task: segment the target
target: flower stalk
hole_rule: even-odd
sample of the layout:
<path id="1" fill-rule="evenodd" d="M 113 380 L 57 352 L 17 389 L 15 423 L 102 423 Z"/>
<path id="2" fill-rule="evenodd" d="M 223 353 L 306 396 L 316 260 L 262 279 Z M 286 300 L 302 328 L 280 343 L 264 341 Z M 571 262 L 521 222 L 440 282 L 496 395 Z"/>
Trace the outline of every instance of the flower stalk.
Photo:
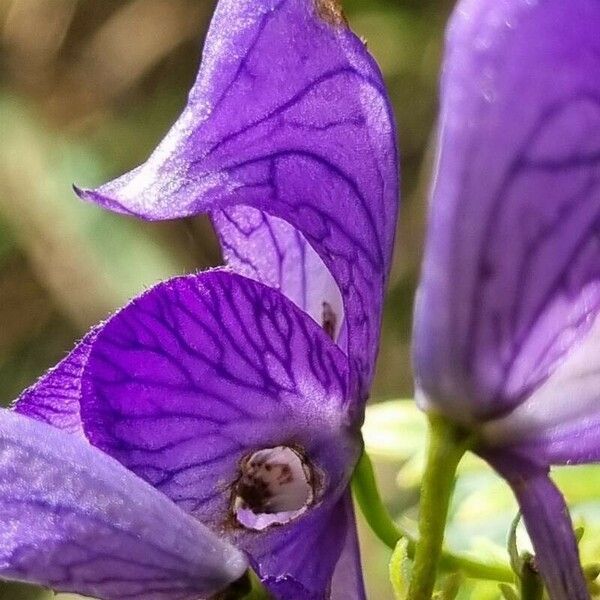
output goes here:
<path id="1" fill-rule="evenodd" d="M 380 540 L 393 550 L 401 539 L 405 539 L 407 543 L 407 555 L 410 559 L 414 559 L 418 539 L 411 533 L 416 527 L 402 527 L 391 518 L 385 507 L 378 490 L 371 460 L 364 451 L 354 471 L 352 482 L 353 495 L 370 527 Z M 450 552 L 442 549 L 439 565 L 440 570 L 447 572 L 460 572 L 468 578 L 513 583 L 516 578 L 508 565 L 484 563 L 463 555 Z"/>
<path id="2" fill-rule="evenodd" d="M 470 437 L 461 430 L 439 417 L 431 416 L 429 447 L 425 472 L 422 480 L 419 523 L 419 532 L 420 538 L 415 550 L 413 570 L 407 600 L 425 600 L 431 598 L 435 583 L 438 567 L 442 553 L 443 539 L 450 501 L 454 487 L 456 470 L 461 459 L 470 445 Z"/>
<path id="3" fill-rule="evenodd" d="M 391 549 L 394 550 L 399 540 L 403 538 L 411 539 L 407 532 L 401 530 L 389 515 L 378 490 L 372 462 L 365 450 L 363 452 L 355 469 L 351 485 L 353 494 L 369 526 L 379 539 Z M 412 555 L 410 546 L 407 554 Z M 414 543 L 412 548 L 414 552 Z"/>

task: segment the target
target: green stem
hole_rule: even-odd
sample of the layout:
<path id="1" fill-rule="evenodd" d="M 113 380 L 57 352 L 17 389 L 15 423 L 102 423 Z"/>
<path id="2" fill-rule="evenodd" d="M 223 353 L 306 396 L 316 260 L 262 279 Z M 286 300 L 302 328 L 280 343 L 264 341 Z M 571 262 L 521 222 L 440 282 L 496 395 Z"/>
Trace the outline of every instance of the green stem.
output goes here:
<path id="1" fill-rule="evenodd" d="M 457 467 L 469 445 L 469 438 L 454 426 L 443 419 L 432 417 L 430 421 L 430 435 L 427 461 L 421 487 L 419 526 L 419 542 L 416 547 L 412 575 L 407 600 L 429 600 L 433 593 L 439 564 L 442 552 L 443 541 L 449 506 L 454 486 Z"/>
<path id="2" fill-rule="evenodd" d="M 272 600 L 272 597 L 266 589 L 262 584 L 259 578 L 254 571 L 250 570 L 249 574 L 251 586 L 251 590 L 248 595 L 244 596 L 244 600 Z"/>
<path id="3" fill-rule="evenodd" d="M 537 572 L 532 565 L 533 556 L 527 556 L 524 561 L 523 566 L 521 570 L 520 589 L 521 600 L 542 600 L 543 596 L 544 588 L 541 578 Z"/>
<path id="4" fill-rule="evenodd" d="M 393 550 L 402 537 L 411 537 L 401 530 L 391 518 L 384 505 L 378 490 L 377 484 L 372 463 L 367 453 L 364 450 L 355 469 L 351 484 L 353 494 L 369 526 L 381 541 Z"/>
<path id="5" fill-rule="evenodd" d="M 381 541 L 393 550 L 402 537 L 408 540 L 408 556 L 414 559 L 417 540 L 411 532 L 417 527 L 401 527 L 392 520 L 384 505 L 378 490 L 372 463 L 367 453 L 364 451 L 356 467 L 352 481 L 352 488 L 354 496 L 368 524 Z M 439 567 L 445 571 L 452 572 L 459 571 L 469 578 L 510 583 L 514 582 L 515 577 L 511 569 L 507 565 L 499 564 L 486 564 L 462 555 L 446 551 L 442 551 Z"/>

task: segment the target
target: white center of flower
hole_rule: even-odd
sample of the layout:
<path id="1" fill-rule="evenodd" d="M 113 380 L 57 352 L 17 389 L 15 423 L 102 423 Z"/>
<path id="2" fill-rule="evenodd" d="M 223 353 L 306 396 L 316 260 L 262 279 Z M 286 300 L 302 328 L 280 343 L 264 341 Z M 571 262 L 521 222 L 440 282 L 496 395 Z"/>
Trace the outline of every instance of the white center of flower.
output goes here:
<path id="1" fill-rule="evenodd" d="M 260 450 L 245 458 L 241 466 L 241 476 L 234 486 L 233 511 L 238 522 L 249 529 L 262 530 L 270 525 L 286 523 L 303 513 L 312 502 L 314 496 L 311 470 L 305 459 L 294 449 L 283 446 Z"/>

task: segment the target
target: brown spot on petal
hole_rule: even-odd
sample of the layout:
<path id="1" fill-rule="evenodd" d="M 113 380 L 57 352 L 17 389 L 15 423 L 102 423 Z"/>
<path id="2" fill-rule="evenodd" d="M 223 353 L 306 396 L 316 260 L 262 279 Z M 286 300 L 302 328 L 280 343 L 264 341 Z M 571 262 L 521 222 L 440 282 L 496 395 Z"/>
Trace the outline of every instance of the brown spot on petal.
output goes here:
<path id="1" fill-rule="evenodd" d="M 347 25 L 347 21 L 344 15 L 342 7 L 342 0 L 315 0 L 316 4 L 317 15 L 326 22 L 332 25 L 337 26 Z"/>
<path id="2" fill-rule="evenodd" d="M 329 303 L 324 301 L 322 304 L 322 319 L 321 323 L 323 329 L 332 340 L 335 340 L 335 336 L 337 324 L 337 316 Z"/>

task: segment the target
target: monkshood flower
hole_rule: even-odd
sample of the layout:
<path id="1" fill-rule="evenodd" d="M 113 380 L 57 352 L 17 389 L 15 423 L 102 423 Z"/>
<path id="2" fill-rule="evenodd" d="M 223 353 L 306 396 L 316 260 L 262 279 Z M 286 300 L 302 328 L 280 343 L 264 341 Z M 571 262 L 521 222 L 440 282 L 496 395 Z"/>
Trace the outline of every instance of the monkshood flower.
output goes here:
<path id="1" fill-rule="evenodd" d="M 86 439 L 172 499 L 176 505 L 247 553 L 254 567 L 275 598 L 282 600 L 364 598 L 355 526 L 348 484 L 362 447 L 356 397 L 349 393 L 348 360 L 326 330 L 276 289 L 226 270 L 219 269 L 166 281 L 141 296 L 110 319 L 95 336 L 81 377 L 80 428 Z"/>
<path id="2" fill-rule="evenodd" d="M 10 415 L 5 418 L 32 423 L 21 427 L 41 428 L 40 445 L 53 430 L 58 445 L 37 471 L 44 471 L 64 446 L 75 448 L 114 468 L 104 483 L 118 489 L 124 476 L 136 481 L 146 493 L 153 492 L 179 519 L 171 530 L 171 513 L 156 514 L 162 530 L 148 532 L 169 539 L 190 521 L 206 536 L 205 548 L 213 539 L 207 528 L 247 552 L 252 563 L 276 599 L 364 598 L 358 546 L 348 483 L 362 448 L 356 396 L 349 394 L 348 359 L 332 340 L 329 332 L 276 289 L 227 270 L 217 269 L 166 281 L 146 292 L 94 330 L 65 360 L 21 397 L 14 408 L 25 416 Z M 106 576 L 113 587 L 94 591 L 102 598 L 150 598 L 154 588 L 132 570 L 126 587 L 121 587 L 119 555 L 114 556 L 109 549 L 104 553 Z M 246 562 L 224 542 L 231 556 L 217 546 L 198 578 L 219 560 L 225 561 L 209 582 L 225 584 L 229 575 L 242 576 Z M 41 546 L 47 554 L 33 578 L 26 573 L 20 578 L 56 587 L 52 569 L 63 567 L 63 556 Z M 37 477 L 19 457 L 8 457 L 24 481 L 20 497 L 26 497 Z M 64 488 L 71 502 L 85 504 L 84 483 Z M 67 562 L 60 587 L 86 592 L 78 579 L 72 579 Z M 75 477 L 59 460 L 54 468 L 67 483 Z M 18 513 L 36 536 L 37 528 L 28 520 L 38 516 L 28 510 Z M 15 563 L 10 557 L 0 575 L 15 578 Z M 63 535 L 50 524 L 38 535 Z M 51 478 L 40 488 L 55 494 Z M 21 439 L 8 420 L 7 433 Z M 174 585 L 168 572 L 164 573 L 165 587 Z M 88 493 L 93 497 L 103 489 L 96 485 Z M 35 423 L 34 419 L 49 421 L 53 426 Z M 35 447 L 27 435 L 21 443 Z M 51 504 L 48 518 L 59 508 Z M 86 534 L 93 537 L 93 522 Z M 102 507 L 106 493 L 97 499 Z M 97 546 L 89 540 L 90 553 Z"/>
<path id="3" fill-rule="evenodd" d="M 600 242 L 600 3 L 592 0 L 464 0 L 457 6 L 449 27 L 443 73 L 438 162 L 433 191 L 424 270 L 417 301 L 414 354 L 419 403 L 431 415 L 439 415 L 475 436 L 469 443 L 507 479 L 516 495 L 536 552 L 536 562 L 553 600 L 581 600 L 589 598 L 565 501 L 548 476 L 550 465 L 600 461 Z"/>
<path id="4" fill-rule="evenodd" d="M 221 0 L 210 27 L 199 75 L 182 116 L 147 162 L 130 173 L 94 191 L 79 191 L 82 197 L 118 211 L 150 219 L 168 219 L 209 211 L 218 231 L 229 268 L 167 281 L 139 297 L 83 340 L 66 360 L 18 401 L 16 410 L 83 437 L 169 497 L 176 505 L 247 553 L 253 567 L 276 598 L 290 600 L 364 598 L 356 531 L 348 483 L 362 449 L 360 430 L 377 352 L 384 288 L 390 265 L 397 211 L 398 177 L 394 125 L 380 72 L 362 43 L 347 27 L 336 2 L 308 0 Z"/>

